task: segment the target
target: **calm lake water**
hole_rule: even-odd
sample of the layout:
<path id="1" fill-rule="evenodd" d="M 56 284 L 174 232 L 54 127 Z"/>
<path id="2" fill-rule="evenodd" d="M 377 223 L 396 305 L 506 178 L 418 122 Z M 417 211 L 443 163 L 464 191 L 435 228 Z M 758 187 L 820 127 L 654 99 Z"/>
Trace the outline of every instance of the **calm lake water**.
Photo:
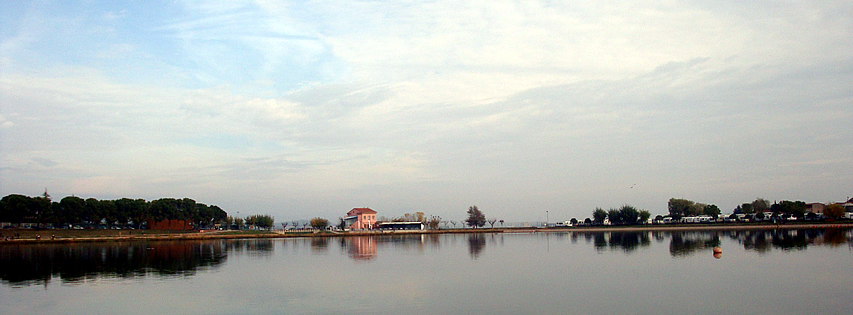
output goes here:
<path id="1" fill-rule="evenodd" d="M 28 245 L 0 246 L 0 314 L 165 314 L 182 313 L 215 314 L 668 314 L 849 314 L 853 306 L 853 231 L 846 229 L 812 229 L 804 230 L 742 230 L 703 232 L 560 232 L 517 234 L 388 235 L 371 237 L 145 242 L 74 245 Z M 724 251 L 719 258 L 713 256 L 712 248 L 719 245 Z"/>

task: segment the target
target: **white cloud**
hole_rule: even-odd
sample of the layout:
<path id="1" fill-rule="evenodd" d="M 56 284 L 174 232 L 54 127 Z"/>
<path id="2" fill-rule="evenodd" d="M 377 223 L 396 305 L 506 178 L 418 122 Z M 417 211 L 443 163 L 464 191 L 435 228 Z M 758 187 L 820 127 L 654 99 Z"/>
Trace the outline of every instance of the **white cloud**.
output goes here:
<path id="1" fill-rule="evenodd" d="M 20 55 L 41 52 L 44 32 L 29 32 L 3 39 L 3 59 L 15 65 L 2 71 L 0 122 L 3 193 L 24 193 L 50 185 L 51 192 L 106 197 L 190 197 L 245 213 L 273 208 L 277 218 L 334 217 L 351 206 L 369 206 L 388 211 L 423 211 L 457 219 L 470 204 L 477 204 L 495 216 L 514 221 L 535 220 L 543 208 L 583 218 L 596 206 L 609 207 L 629 203 L 660 213 L 671 196 L 719 204 L 723 209 L 756 198 L 826 201 L 850 188 L 822 183 L 829 176 L 849 177 L 853 135 L 843 127 L 851 117 L 853 63 L 850 22 L 843 13 L 852 10 L 847 3 L 742 4 L 666 3 L 627 2 L 612 4 L 574 2 L 550 4 L 522 1 L 491 1 L 487 3 L 313 2 L 307 5 L 266 1 L 229 7 L 187 1 L 183 16 L 153 21 L 153 38 L 180 48 L 157 50 L 144 40 L 129 40 L 96 49 L 101 58 L 134 65 L 121 71 L 97 61 L 32 67 Z M 122 60 L 122 53 L 150 57 Z"/>

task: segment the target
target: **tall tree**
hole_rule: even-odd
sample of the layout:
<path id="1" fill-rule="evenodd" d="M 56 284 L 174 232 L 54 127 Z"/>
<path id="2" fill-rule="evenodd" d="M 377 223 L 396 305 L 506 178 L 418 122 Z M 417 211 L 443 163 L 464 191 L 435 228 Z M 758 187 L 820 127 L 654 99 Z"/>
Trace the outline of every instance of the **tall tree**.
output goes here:
<path id="1" fill-rule="evenodd" d="M 597 208 L 593 210 L 592 215 L 592 219 L 596 224 L 600 224 L 604 222 L 608 215 L 608 212 L 600 208 Z"/>
<path id="2" fill-rule="evenodd" d="M 83 213 L 85 204 L 85 200 L 79 197 L 73 196 L 68 196 L 61 199 L 60 204 L 61 210 L 62 212 L 60 216 L 62 222 L 71 224 L 75 224 L 80 223 L 83 219 Z"/>
<path id="3" fill-rule="evenodd" d="M 18 224 L 22 223 L 25 219 L 33 216 L 32 207 L 32 198 L 22 195 L 12 194 L 4 197 L 0 201 L 0 221 L 8 222 Z"/>
<path id="4" fill-rule="evenodd" d="M 740 206 L 742 213 L 749 214 L 755 213 L 755 209 L 753 207 L 752 203 L 745 203 Z"/>
<path id="5" fill-rule="evenodd" d="M 686 199 L 671 198 L 668 203 L 668 209 L 670 214 L 674 220 L 678 220 L 682 218 L 681 217 L 689 215 L 694 205 L 694 202 Z"/>
<path id="6" fill-rule="evenodd" d="M 716 205 L 710 204 L 712 205 L 706 205 L 703 210 L 703 214 L 706 215 L 716 218 L 720 215 L 721 211 Z"/>
<path id="7" fill-rule="evenodd" d="M 468 226 L 475 227 L 481 227 L 485 225 L 486 221 L 484 214 L 480 211 L 476 205 L 469 207 L 468 212 L 467 210 L 468 217 L 465 221 Z"/>
<path id="8" fill-rule="evenodd" d="M 632 206 L 628 205 L 623 205 L 619 210 L 622 222 L 626 224 L 632 225 L 637 223 L 640 218 L 640 211 L 636 208 Z"/>
<path id="9" fill-rule="evenodd" d="M 649 211 L 645 210 L 640 210 L 639 213 L 639 222 L 643 223 L 647 222 L 651 215 L 651 214 Z"/>
<path id="10" fill-rule="evenodd" d="M 607 211 L 607 217 L 612 225 L 619 225 L 623 223 L 624 221 L 622 215 L 622 213 L 617 209 L 612 208 Z"/>
<path id="11" fill-rule="evenodd" d="M 758 213 L 759 212 L 768 212 L 770 209 L 770 202 L 762 198 L 758 198 L 752 202 L 752 207 L 754 211 L 754 212 Z"/>
<path id="12" fill-rule="evenodd" d="M 92 224 L 100 224 L 103 218 L 99 200 L 94 198 L 87 198 L 85 202 L 83 213 L 83 218 L 87 223 Z"/>

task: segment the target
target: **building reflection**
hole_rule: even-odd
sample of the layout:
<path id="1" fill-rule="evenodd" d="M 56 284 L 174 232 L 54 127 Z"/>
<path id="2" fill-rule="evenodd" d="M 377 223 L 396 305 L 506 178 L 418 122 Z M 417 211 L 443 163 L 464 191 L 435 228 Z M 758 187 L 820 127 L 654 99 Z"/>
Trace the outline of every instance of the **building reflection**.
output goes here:
<path id="1" fill-rule="evenodd" d="M 438 234 L 387 234 L 385 235 L 355 236 L 343 237 L 340 242 L 341 249 L 347 253 L 348 257 L 357 260 L 371 260 L 377 257 L 381 248 L 391 247 L 422 252 L 427 248 L 436 248 L 440 247 L 441 239 L 442 235 Z"/>
<path id="2" fill-rule="evenodd" d="M 376 257 L 377 253 L 377 243 L 375 237 L 371 236 L 356 236 L 354 237 L 347 237 L 343 239 L 343 247 L 346 251 L 349 257 L 356 260 L 370 260 Z"/>

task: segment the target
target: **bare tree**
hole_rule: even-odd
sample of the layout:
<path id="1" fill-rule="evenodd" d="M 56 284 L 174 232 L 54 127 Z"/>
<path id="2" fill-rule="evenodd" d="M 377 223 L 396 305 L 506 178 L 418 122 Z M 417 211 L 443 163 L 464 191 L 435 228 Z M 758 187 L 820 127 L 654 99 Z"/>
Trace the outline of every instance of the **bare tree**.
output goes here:
<path id="1" fill-rule="evenodd" d="M 452 226 L 453 224 L 454 229 L 457 222 L 455 221 L 449 221 Z"/>
<path id="2" fill-rule="evenodd" d="M 439 216 L 431 216 L 429 220 L 427 222 L 428 227 L 431 229 L 438 229 L 441 221 L 441 217 Z"/>
<path id="3" fill-rule="evenodd" d="M 490 224 L 491 229 L 492 228 L 494 228 L 494 225 L 497 221 L 498 220 L 493 218 L 486 221 Z"/>

